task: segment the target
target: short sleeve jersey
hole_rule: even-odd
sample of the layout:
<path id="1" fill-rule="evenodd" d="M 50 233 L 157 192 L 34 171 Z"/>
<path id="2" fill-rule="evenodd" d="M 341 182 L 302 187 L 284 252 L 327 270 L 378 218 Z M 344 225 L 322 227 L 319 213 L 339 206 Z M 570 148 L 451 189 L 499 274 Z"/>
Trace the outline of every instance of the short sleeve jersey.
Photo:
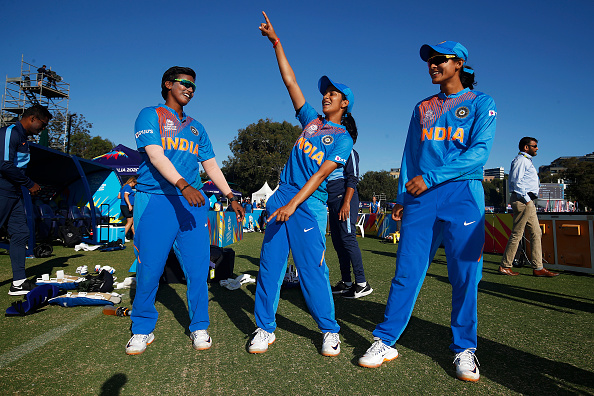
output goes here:
<path id="1" fill-rule="evenodd" d="M 128 198 L 130 202 L 131 205 L 134 205 L 134 199 L 135 193 L 131 186 L 129 184 L 125 184 L 120 191 L 120 195 L 121 201 L 120 205 L 127 206 L 127 204 L 125 200 L 125 194 L 128 193 Z"/>
<path id="2" fill-rule="evenodd" d="M 431 188 L 449 180 L 483 180 L 483 167 L 487 160 L 494 140 L 497 110 L 493 99 L 486 94 L 466 88 L 459 92 L 448 96 L 442 93 L 430 97 L 417 104 L 412 115 L 402 160 L 397 202 L 402 204 L 406 193 L 405 183 L 421 174 L 427 187 Z"/>
<path id="3" fill-rule="evenodd" d="M 171 195 L 183 195 L 176 187 L 167 181 L 151 163 L 145 149 L 149 145 L 159 145 L 163 147 L 165 155 L 184 179 L 197 189 L 202 187 L 199 171 L 199 163 L 215 157 L 212 146 L 204 127 L 197 121 L 183 113 L 181 120 L 174 110 L 164 105 L 144 108 L 140 113 L 135 124 L 135 135 L 137 146 L 142 158 L 142 162 L 138 171 L 137 190 L 149 193 Z"/>
<path id="4" fill-rule="evenodd" d="M 320 117 L 310 104 L 306 103 L 297 113 L 297 117 L 303 127 L 303 131 L 296 142 L 281 175 L 281 184 L 288 184 L 301 189 L 307 182 L 320 168 L 324 161 L 329 160 L 337 163 L 340 167 L 344 166 L 352 149 L 353 141 L 349 134 L 343 126 L 327 121 Z M 326 179 L 312 195 L 323 202 L 327 202 Z"/>

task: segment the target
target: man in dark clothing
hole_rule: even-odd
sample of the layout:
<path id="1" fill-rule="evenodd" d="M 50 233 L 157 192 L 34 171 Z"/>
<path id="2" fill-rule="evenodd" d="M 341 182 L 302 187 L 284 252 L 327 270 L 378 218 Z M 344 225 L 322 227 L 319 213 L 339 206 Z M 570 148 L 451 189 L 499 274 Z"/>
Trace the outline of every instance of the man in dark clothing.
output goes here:
<path id="1" fill-rule="evenodd" d="M 25 175 L 25 169 L 30 157 L 27 137 L 39 133 L 46 128 L 52 116 L 46 107 L 39 105 L 34 105 L 24 111 L 22 119 L 11 126 L 0 128 L 0 226 L 6 224 L 10 238 L 10 255 L 13 274 L 13 281 L 9 291 L 9 295 L 26 295 L 35 285 L 35 280 L 26 280 L 25 269 L 26 249 L 29 233 L 24 209 L 22 187 L 26 187 L 33 196 L 40 191 L 40 186 Z"/>

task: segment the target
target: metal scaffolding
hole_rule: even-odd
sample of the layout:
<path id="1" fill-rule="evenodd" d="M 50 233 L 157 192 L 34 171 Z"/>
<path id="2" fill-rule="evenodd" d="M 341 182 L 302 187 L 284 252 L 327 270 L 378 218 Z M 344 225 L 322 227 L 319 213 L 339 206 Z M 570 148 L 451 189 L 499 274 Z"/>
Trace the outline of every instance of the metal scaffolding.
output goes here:
<path id="1" fill-rule="evenodd" d="M 70 84 L 64 82 L 60 76 L 50 69 L 43 74 L 38 73 L 38 67 L 24 61 L 24 56 L 22 56 L 21 65 L 21 72 L 19 77 L 6 77 L 5 91 L 2 100 L 2 105 L 0 109 L 0 128 L 16 123 L 26 108 L 36 104 L 45 105 L 53 116 L 51 123 L 56 126 L 56 130 L 61 131 L 59 138 L 62 142 L 66 133 Z"/>

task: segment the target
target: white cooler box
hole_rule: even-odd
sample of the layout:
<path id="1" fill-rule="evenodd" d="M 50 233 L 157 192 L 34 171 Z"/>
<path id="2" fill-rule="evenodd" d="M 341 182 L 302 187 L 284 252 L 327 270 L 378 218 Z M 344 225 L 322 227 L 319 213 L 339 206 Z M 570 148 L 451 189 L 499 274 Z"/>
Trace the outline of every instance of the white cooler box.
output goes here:
<path id="1" fill-rule="evenodd" d="M 96 228 L 97 242 L 105 241 L 109 242 L 116 241 L 121 238 L 122 243 L 125 242 L 125 226 L 110 226 L 109 227 L 105 226 L 97 226 Z"/>

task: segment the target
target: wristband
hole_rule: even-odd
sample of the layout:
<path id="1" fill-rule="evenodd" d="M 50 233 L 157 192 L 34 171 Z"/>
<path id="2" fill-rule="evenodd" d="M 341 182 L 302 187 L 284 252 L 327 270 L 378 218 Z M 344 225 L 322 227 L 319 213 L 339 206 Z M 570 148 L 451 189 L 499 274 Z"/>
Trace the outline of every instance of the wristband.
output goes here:
<path id="1" fill-rule="evenodd" d="M 273 44 L 273 48 L 277 48 L 276 47 L 280 41 L 280 40 L 278 37 L 275 42 Z"/>
<path id="2" fill-rule="evenodd" d="M 181 189 L 180 188 L 180 192 L 184 193 L 183 192 L 184 190 L 190 186 L 190 184 L 188 184 L 185 186 Z"/>
<path id="3" fill-rule="evenodd" d="M 230 201 L 233 202 L 233 201 L 237 202 L 239 201 L 237 197 L 234 195 L 230 198 L 226 198 Z"/>

